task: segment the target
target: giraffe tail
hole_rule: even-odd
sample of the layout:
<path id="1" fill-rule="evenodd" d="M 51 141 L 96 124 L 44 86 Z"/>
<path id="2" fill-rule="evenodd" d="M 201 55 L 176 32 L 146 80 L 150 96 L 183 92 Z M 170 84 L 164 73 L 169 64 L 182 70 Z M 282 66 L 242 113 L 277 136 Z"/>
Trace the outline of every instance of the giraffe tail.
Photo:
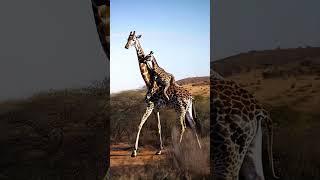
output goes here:
<path id="1" fill-rule="evenodd" d="M 268 139 L 268 156 L 270 164 L 271 170 L 272 170 L 272 174 L 275 179 L 279 179 L 279 178 L 275 173 L 274 168 L 273 157 L 273 153 L 272 149 L 273 145 L 273 128 L 272 119 L 268 116 L 266 123 L 266 126 L 268 131 L 267 135 Z"/>
<path id="2" fill-rule="evenodd" d="M 191 103 L 188 108 L 187 109 L 191 110 L 191 112 L 189 111 L 191 114 L 189 114 L 193 117 L 191 117 L 188 115 L 185 116 L 185 118 L 186 126 L 192 129 L 195 128 L 196 132 L 199 134 L 203 133 L 202 132 L 202 127 L 197 117 L 197 115 L 194 105 L 195 107 L 194 102 L 194 100 L 192 99 Z M 191 105 L 191 108 L 193 109 L 190 109 L 190 105 Z"/>
<path id="3" fill-rule="evenodd" d="M 201 123 L 200 123 L 198 118 L 197 115 L 195 107 L 195 101 L 196 100 L 192 99 L 192 115 L 194 119 L 196 127 L 197 132 L 200 134 L 202 133 L 202 128 Z"/>

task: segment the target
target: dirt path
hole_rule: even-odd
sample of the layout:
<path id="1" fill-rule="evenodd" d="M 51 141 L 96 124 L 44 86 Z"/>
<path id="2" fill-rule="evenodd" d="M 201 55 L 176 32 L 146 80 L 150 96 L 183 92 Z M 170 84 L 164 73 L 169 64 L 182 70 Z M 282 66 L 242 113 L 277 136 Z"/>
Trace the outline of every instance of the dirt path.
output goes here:
<path id="1" fill-rule="evenodd" d="M 163 155 L 155 155 L 156 151 L 157 150 L 153 147 L 149 146 L 143 147 L 139 147 L 138 157 L 131 157 L 132 147 L 128 144 L 124 143 L 120 143 L 115 145 L 111 145 L 110 158 L 110 169 L 112 174 L 121 174 L 129 172 L 140 173 L 142 173 L 146 171 L 146 167 L 150 167 L 159 165 L 159 163 L 167 158 L 167 152 L 165 149 L 162 154 Z"/>

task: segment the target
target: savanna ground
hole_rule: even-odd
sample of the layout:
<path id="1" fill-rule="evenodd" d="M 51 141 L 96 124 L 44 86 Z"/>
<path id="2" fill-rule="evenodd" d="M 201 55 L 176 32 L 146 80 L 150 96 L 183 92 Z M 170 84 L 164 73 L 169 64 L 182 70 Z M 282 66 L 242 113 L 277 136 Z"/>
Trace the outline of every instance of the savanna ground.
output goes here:
<path id="1" fill-rule="evenodd" d="M 162 129 L 162 136 L 165 149 L 161 155 L 154 155 L 159 145 L 159 139 L 157 125 L 157 121 L 155 115 L 151 114 L 149 118 L 144 125 L 140 135 L 138 156 L 134 158 L 130 157 L 134 143 L 139 123 L 145 110 L 145 103 L 144 99 L 146 91 L 145 89 L 127 91 L 111 95 L 110 102 L 111 111 L 110 122 L 110 129 L 111 147 L 110 158 L 111 166 L 110 171 L 111 179 L 179 179 L 183 178 L 202 179 L 209 179 L 210 170 L 209 163 L 209 126 L 210 122 L 209 89 L 209 77 L 193 78 L 183 80 L 179 82 L 194 95 L 195 99 L 198 118 L 202 125 L 201 141 L 203 148 L 199 149 L 194 137 L 190 131 L 186 131 L 183 141 L 179 144 L 177 138 L 179 136 L 180 126 L 174 111 L 169 109 L 160 110 L 160 114 Z"/>

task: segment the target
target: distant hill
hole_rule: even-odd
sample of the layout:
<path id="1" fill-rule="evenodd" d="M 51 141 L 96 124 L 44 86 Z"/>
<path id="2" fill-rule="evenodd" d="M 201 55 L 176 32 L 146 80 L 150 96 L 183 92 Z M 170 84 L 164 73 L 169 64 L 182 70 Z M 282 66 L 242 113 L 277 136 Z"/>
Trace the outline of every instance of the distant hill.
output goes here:
<path id="1" fill-rule="evenodd" d="M 195 84 L 208 84 L 210 83 L 210 79 L 209 76 L 204 76 L 200 77 L 192 77 L 186 78 L 179 80 L 177 80 L 177 83 L 180 85 Z"/>
<path id="2" fill-rule="evenodd" d="M 176 80 L 177 84 L 181 85 L 194 95 L 198 95 L 209 96 L 210 92 L 209 93 L 210 77 L 208 76 L 203 76 L 201 77 L 190 77 L 178 80 Z M 142 87 L 144 88 L 137 90 L 140 91 L 141 89 L 141 93 L 144 94 L 145 94 L 145 90 L 146 86 Z M 117 94 L 119 93 L 114 93 L 111 95 Z"/>
<path id="3" fill-rule="evenodd" d="M 261 102 L 276 106 L 282 105 L 297 109 L 300 111 L 317 113 L 320 105 L 320 47 L 308 47 L 306 48 L 280 49 L 257 51 L 251 51 L 226 58 L 217 61 L 211 62 L 211 68 L 226 78 L 235 81 L 255 95 Z"/>
<path id="4" fill-rule="evenodd" d="M 296 66 L 295 68 L 299 67 L 300 65 L 305 66 L 309 66 L 311 69 L 316 66 L 320 66 L 320 47 L 308 47 L 306 48 L 279 49 L 270 50 L 256 51 L 250 51 L 246 53 L 241 53 L 237 55 L 229 57 L 219 60 L 211 62 L 211 68 L 219 73 L 224 76 L 228 76 L 236 74 L 243 72 L 247 72 L 253 69 L 264 69 L 272 67 L 288 66 L 289 64 L 291 70 L 293 69 L 292 66 Z"/>

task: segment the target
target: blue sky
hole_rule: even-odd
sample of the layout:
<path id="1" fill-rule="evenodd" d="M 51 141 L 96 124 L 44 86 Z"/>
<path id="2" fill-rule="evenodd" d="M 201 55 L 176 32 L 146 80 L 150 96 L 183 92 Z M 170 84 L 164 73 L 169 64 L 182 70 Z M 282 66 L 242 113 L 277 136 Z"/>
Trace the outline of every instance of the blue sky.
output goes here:
<path id="1" fill-rule="evenodd" d="M 204 0 L 199 1 L 189 0 L 166 0 L 162 1 L 148 0 L 133 1 L 125 0 L 119 0 L 115 1 L 111 1 L 111 38 L 111 52 L 110 75 L 111 93 L 131 89 L 135 89 L 144 86 L 144 82 L 140 74 L 136 52 L 134 46 L 128 50 L 124 48 L 130 31 L 135 30 L 137 34 L 142 34 L 140 42 L 146 54 L 153 50 L 158 61 L 159 65 L 169 72 L 175 75 L 176 79 L 197 76 L 209 76 L 210 68 L 210 0 Z"/>

